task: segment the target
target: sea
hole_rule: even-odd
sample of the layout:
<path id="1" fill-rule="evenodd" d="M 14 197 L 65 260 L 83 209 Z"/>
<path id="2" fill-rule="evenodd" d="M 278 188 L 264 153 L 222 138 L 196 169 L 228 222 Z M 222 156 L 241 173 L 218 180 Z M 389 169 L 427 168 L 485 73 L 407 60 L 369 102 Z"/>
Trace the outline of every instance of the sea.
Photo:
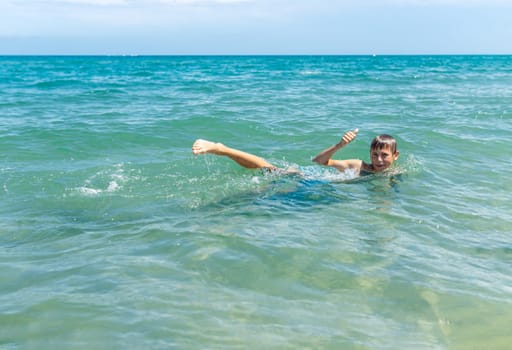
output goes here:
<path id="1" fill-rule="evenodd" d="M 512 56 L 388 56 L 0 56 L 0 349 L 510 349 L 512 345 L 512 86 Z M 400 157 L 388 172 L 361 177 L 312 163 L 312 157 L 339 141 L 345 130 L 360 129 L 356 139 L 334 155 L 334 159 L 369 159 L 369 146 L 374 136 L 388 133 L 396 138 Z M 297 169 L 296 175 L 243 168 L 227 157 L 210 154 L 193 156 L 191 146 L 199 137 L 259 156 L 279 167 Z"/>

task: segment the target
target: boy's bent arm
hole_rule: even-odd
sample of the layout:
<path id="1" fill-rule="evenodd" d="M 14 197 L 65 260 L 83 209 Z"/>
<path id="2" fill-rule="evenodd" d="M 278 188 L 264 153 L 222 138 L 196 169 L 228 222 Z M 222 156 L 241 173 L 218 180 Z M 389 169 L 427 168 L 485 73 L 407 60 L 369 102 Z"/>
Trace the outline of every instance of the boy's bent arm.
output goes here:
<path id="1" fill-rule="evenodd" d="M 333 167 L 342 172 L 343 172 L 348 169 L 354 169 L 357 171 L 361 170 L 363 164 L 362 160 L 357 159 L 341 160 L 336 160 L 330 159 L 326 165 L 332 167 Z"/>
<path id="2" fill-rule="evenodd" d="M 313 162 L 324 165 L 337 167 L 340 166 L 342 167 L 342 161 L 334 161 L 330 159 L 338 150 L 346 145 L 355 139 L 358 133 L 358 129 L 354 129 L 356 130 L 346 132 L 338 143 L 324 150 L 312 159 Z M 334 163 L 332 162 L 336 162 L 336 166 Z"/>
<path id="3" fill-rule="evenodd" d="M 345 146 L 340 142 L 326 149 L 313 158 L 312 161 L 322 165 L 329 165 L 329 161 L 330 161 L 332 156 L 341 148 Z"/>

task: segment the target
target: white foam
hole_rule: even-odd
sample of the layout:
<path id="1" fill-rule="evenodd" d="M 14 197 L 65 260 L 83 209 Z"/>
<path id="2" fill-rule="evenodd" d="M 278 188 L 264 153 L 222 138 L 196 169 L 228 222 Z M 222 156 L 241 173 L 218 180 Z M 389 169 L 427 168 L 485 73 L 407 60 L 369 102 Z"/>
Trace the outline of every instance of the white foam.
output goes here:
<path id="1" fill-rule="evenodd" d="M 80 193 L 91 196 L 97 195 L 103 192 L 101 189 L 97 189 L 86 187 L 79 187 L 78 190 Z"/>
<path id="2" fill-rule="evenodd" d="M 81 194 L 89 196 L 95 196 L 104 193 L 113 193 L 120 190 L 126 182 L 130 180 L 130 178 L 124 174 L 123 164 L 116 164 L 114 169 L 104 169 L 99 171 L 88 178 L 84 181 L 84 185 L 75 189 Z"/>
<path id="3" fill-rule="evenodd" d="M 110 182 L 106 190 L 108 192 L 114 192 L 122 187 L 115 181 L 110 181 Z"/>
<path id="4" fill-rule="evenodd" d="M 304 70 L 299 73 L 302 75 L 317 75 L 321 74 L 321 71 L 315 70 Z"/>
<path id="5" fill-rule="evenodd" d="M 302 169 L 305 177 L 310 180 L 319 180 L 331 182 L 341 182 L 351 180 L 359 176 L 356 170 L 352 169 L 349 169 L 343 172 L 337 170 L 332 168 L 326 168 L 314 166 L 310 166 Z"/>

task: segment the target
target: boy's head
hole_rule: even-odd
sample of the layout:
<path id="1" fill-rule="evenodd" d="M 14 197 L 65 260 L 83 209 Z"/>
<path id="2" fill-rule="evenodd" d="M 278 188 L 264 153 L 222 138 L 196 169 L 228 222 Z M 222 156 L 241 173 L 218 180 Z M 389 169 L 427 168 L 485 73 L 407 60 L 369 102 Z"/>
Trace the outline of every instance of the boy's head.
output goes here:
<path id="1" fill-rule="evenodd" d="M 373 140 L 370 147 L 370 154 L 371 158 L 372 166 L 375 172 L 379 172 L 384 170 L 388 168 L 392 165 L 394 161 L 398 159 L 399 153 L 397 150 L 397 143 L 395 139 L 391 136 L 386 134 L 381 134 L 383 135 L 376 136 Z"/>

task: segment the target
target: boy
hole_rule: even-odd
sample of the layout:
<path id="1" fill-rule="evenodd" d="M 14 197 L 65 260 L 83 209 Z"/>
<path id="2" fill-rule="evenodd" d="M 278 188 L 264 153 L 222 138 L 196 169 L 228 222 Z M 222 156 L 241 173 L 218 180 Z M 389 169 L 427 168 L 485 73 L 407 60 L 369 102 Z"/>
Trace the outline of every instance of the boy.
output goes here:
<path id="1" fill-rule="evenodd" d="M 358 129 L 355 130 L 346 132 L 338 143 L 326 149 L 313 158 L 313 161 L 322 165 L 333 167 L 344 173 L 348 168 L 354 171 L 359 175 L 378 173 L 388 169 L 399 156 L 399 151 L 397 151 L 396 140 L 392 137 L 385 134 L 375 137 L 370 146 L 370 154 L 371 162 L 370 165 L 359 159 L 338 160 L 330 159 L 337 151 L 351 142 L 357 137 Z M 205 140 L 197 139 L 192 146 L 192 151 L 194 155 L 203 154 L 214 154 L 229 157 L 240 165 L 246 168 L 259 168 L 271 170 L 277 170 L 278 168 L 259 157 L 239 150 L 228 147 L 220 143 L 216 143 Z"/>

